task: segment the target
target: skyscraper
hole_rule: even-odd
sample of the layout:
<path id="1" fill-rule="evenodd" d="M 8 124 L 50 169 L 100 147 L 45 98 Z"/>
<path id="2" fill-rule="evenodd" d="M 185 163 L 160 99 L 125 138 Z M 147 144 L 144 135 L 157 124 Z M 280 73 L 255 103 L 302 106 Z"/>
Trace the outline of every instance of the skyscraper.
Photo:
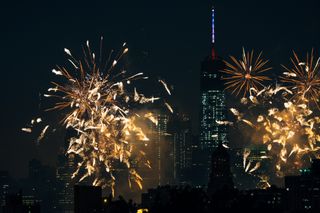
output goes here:
<path id="1" fill-rule="evenodd" d="M 172 137 L 168 134 L 168 130 L 169 116 L 159 110 L 154 110 L 153 113 L 156 123 L 150 122 L 145 122 L 148 124 L 146 133 L 150 141 L 144 141 L 145 146 L 140 149 L 144 150 L 147 154 L 146 158 L 150 161 L 151 169 L 147 168 L 144 168 L 142 174 L 145 178 L 144 180 L 144 184 L 146 188 L 151 188 L 160 185 L 172 184 L 173 180 L 173 148 Z M 143 169 L 139 167 L 139 172 Z"/>
<path id="2" fill-rule="evenodd" d="M 172 117 L 171 121 L 169 123 L 169 132 L 172 137 L 173 143 L 173 168 L 174 180 L 175 184 L 185 184 L 190 182 L 190 172 L 192 164 L 192 141 L 191 122 L 190 118 L 186 115 L 177 113 L 176 115 Z"/>
<path id="3" fill-rule="evenodd" d="M 66 133 L 66 135 L 64 143 L 64 147 L 62 147 L 61 152 L 58 156 L 58 160 L 56 172 L 56 176 L 58 184 L 58 200 L 57 202 L 58 206 L 58 210 L 65 213 L 73 212 L 74 202 L 73 204 L 74 199 L 73 195 L 74 195 L 73 191 L 74 181 L 72 178 L 72 175 L 76 168 L 76 159 L 74 154 L 70 154 L 66 155 L 65 153 L 68 146 L 69 141 L 76 133 L 69 129 L 68 129 Z"/>
<path id="4" fill-rule="evenodd" d="M 215 12 L 213 7 L 211 11 L 212 17 L 212 24 L 211 31 L 212 35 L 211 46 L 211 54 L 203 61 L 201 65 L 200 88 L 201 97 L 200 108 L 200 149 L 202 150 L 203 154 L 207 156 L 204 160 L 203 165 L 206 170 L 206 177 L 208 177 L 210 168 L 210 157 L 213 150 L 220 144 L 228 144 L 227 137 L 227 127 L 224 125 L 219 125 L 219 121 L 226 120 L 226 98 L 222 81 L 221 80 L 221 74 L 220 70 L 222 70 L 225 68 L 225 64 L 221 58 L 217 56 L 215 48 L 215 41 L 214 24 Z"/>
<path id="5" fill-rule="evenodd" d="M 171 184 L 173 180 L 173 146 L 172 141 L 170 137 L 167 133 L 168 133 L 168 128 L 169 116 L 165 114 L 161 113 L 160 113 L 156 115 L 157 123 L 155 127 L 155 143 L 157 147 L 157 165 L 156 167 L 158 170 L 159 185 L 162 185 Z"/>

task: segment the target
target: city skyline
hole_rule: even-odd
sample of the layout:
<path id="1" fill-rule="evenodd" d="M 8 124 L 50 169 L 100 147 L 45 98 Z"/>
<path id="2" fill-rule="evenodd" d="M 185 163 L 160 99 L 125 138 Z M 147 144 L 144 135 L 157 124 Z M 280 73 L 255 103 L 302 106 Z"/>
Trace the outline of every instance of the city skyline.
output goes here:
<path id="1" fill-rule="evenodd" d="M 64 134 L 63 131 L 59 130 L 57 135 L 51 139 L 47 140 L 44 144 L 36 145 L 37 144 L 32 144 L 33 140 L 31 137 L 26 136 L 22 133 L 18 131 L 24 124 L 22 123 L 27 123 L 29 118 L 26 118 L 28 113 L 20 117 L 19 118 L 19 122 L 13 123 L 16 125 L 18 124 L 22 126 L 17 126 L 12 128 L 12 124 L 10 119 L 4 119 L 9 121 L 7 129 L 9 126 L 10 128 L 8 132 L 15 130 L 19 133 L 15 134 L 11 137 L 6 136 L 6 132 L 4 135 L 5 140 L 6 148 L 12 149 L 13 144 L 18 143 L 23 143 L 23 139 L 27 141 L 22 147 L 26 147 L 31 151 L 29 152 L 22 152 L 21 157 L 26 156 L 25 160 L 26 159 L 31 159 L 35 157 L 39 158 L 45 162 L 50 164 L 54 164 L 55 160 L 55 154 L 52 150 L 58 151 L 59 147 L 63 142 L 60 138 Z M 189 104 L 180 104 L 182 103 L 186 103 L 187 98 L 183 98 L 184 93 L 182 95 L 181 90 L 184 86 L 184 83 L 181 84 L 181 81 L 174 83 L 180 76 L 176 74 L 170 76 L 169 71 L 167 71 L 172 69 L 170 68 L 166 70 L 163 74 L 161 69 L 158 74 L 156 70 L 156 72 L 152 74 L 159 78 L 164 78 L 169 84 L 171 89 L 172 88 L 175 93 L 171 101 L 172 101 L 174 108 L 178 109 L 178 111 L 187 112 L 191 117 L 193 128 L 193 134 L 198 135 L 199 133 L 197 129 L 199 119 L 197 115 L 201 108 L 196 104 L 193 105 L 193 110 L 191 110 Z M 153 60 L 148 61 L 150 57 L 148 51 L 142 50 L 141 47 L 137 47 L 140 52 L 135 52 L 134 47 L 129 49 L 133 49 L 134 54 L 131 55 L 130 61 L 127 61 L 128 64 L 131 65 L 133 70 L 138 69 L 146 69 L 144 70 L 150 69 L 150 65 L 152 68 L 152 61 Z M 217 31 L 219 32 L 217 36 L 214 36 L 215 40 L 218 41 L 216 47 L 217 45 L 219 55 L 221 51 L 221 56 L 226 57 L 226 52 L 225 54 L 226 49 L 231 48 L 228 45 L 232 46 L 227 42 L 223 42 L 222 35 L 224 28 L 223 16 L 225 11 L 223 9 L 223 5 L 216 4 L 218 5 L 214 7 L 219 9 L 217 13 L 217 19 L 220 21 L 216 21 L 217 25 Z M 6 168 L 9 164 L 13 163 L 19 159 L 14 158 L 8 161 L 5 160 L 1 162 L 8 162 L 3 165 L 4 170 L 8 170 L 15 176 L 25 176 L 26 172 L 22 172 L 26 167 L 21 166 L 24 164 L 18 164 L 18 166 L 10 166 Z M 208 29 L 208 25 L 202 28 L 204 28 L 208 35 L 203 37 L 210 38 L 205 42 L 207 45 L 206 50 L 202 52 L 204 59 L 204 56 L 210 54 L 210 48 L 208 48 L 210 43 L 210 39 L 212 40 L 213 36 L 209 33 L 213 31 Z M 45 104 L 43 100 L 39 99 L 40 95 L 39 97 L 37 93 L 37 97 L 32 100 L 34 100 L 31 105 L 37 105 L 36 109 L 37 107 L 42 109 L 46 106 L 42 106 Z M 197 101 L 199 104 L 199 96 L 198 89 L 192 89 L 188 94 L 191 99 L 198 99 Z M 211 7 L 209 3 L 206 8 L 206 16 L 207 20 L 204 23 L 208 24 L 208 21 L 213 21 L 210 18 L 210 13 Z M 195 69 L 195 65 L 192 65 L 194 70 L 192 72 L 191 70 L 192 76 L 189 72 L 191 78 L 198 74 L 199 66 L 199 62 L 195 63 L 195 62 L 191 64 L 198 64 L 198 70 Z M 31 117 L 39 115 L 40 111 L 33 109 L 28 111 L 32 113 Z M 314 18 L 306 21 L 308 27 L 315 25 Z M 317 49 L 318 41 L 316 40 L 312 41 L 310 38 L 310 43 L 314 43 L 313 47 Z M 31 106 L 24 104 L 25 108 L 22 108 L 21 112 L 26 112 L 25 110 L 30 108 Z M 44 82 L 37 85 L 39 85 L 41 89 L 39 91 L 41 95 L 43 92 L 43 88 Z M 42 9 L 40 6 L 41 10 L 37 10 L 41 16 L 41 11 L 44 11 L 49 8 L 43 7 Z M 24 31 L 26 33 L 30 32 L 33 33 L 37 32 L 32 30 L 32 28 L 28 31 L 29 28 Z M 312 29 L 313 35 L 318 33 L 317 28 Z M 3 157 L 7 159 L 11 159 L 11 155 L 6 156 L 3 152 Z M 199 84 L 194 81 L 191 83 L 197 87 Z M 155 47 L 144 47 L 147 49 L 154 50 Z M 294 11 L 298 9 L 293 7 L 288 9 Z M 37 19 L 33 24 L 40 24 Z M 148 28 L 142 27 L 144 32 L 144 30 L 148 31 Z M 276 75 L 279 71 L 275 71 L 272 75 Z M 146 59 L 148 62 L 147 64 L 142 63 Z M 67 43 L 73 45 L 70 39 Z M 201 129 L 200 131 L 200 146 L 201 144 Z M 234 141 L 231 135 L 229 141 Z M 304 49 L 306 45 L 302 45 L 301 49 Z M 16 149 L 16 152 L 20 153 L 20 149 Z M 17 7 L 12 5 L 8 7 L 14 8 Z M 52 156 L 46 159 L 44 156 L 48 156 Z M 314 4 L 317 5 L 314 1 L 310 1 Z M 172 67 L 175 67 L 177 65 L 172 64 Z M 306 7 L 305 9 L 311 5 L 305 5 Z M 182 77 L 182 79 L 187 80 L 187 78 Z M 227 97 L 232 100 L 232 96 Z M 10 143 L 10 138 L 12 138 L 12 143 Z M 237 45 L 234 45 L 233 48 L 235 49 Z M 113 4 L 114 8 L 119 8 L 114 5 Z M 240 52 L 241 51 L 232 50 L 236 52 Z M 14 30 L 12 31 L 9 30 L 8 32 L 14 32 Z M 153 38 L 152 34 L 148 35 Z M 138 58 L 138 60 L 134 61 L 135 58 Z M 27 65 L 30 61 L 26 61 Z M 142 64 L 138 64 L 141 60 Z M 16 116 L 20 114 L 12 114 Z M 293 2 L 292 6 L 296 5 Z M 240 5 L 239 9 L 243 8 Z M 141 54 L 144 55 L 141 59 Z M 134 44 L 140 42 L 133 42 Z M 42 73 L 39 77 L 44 75 Z M 35 89 L 33 86 L 31 90 Z M 9 100 L 13 98 L 10 96 Z M 187 3 L 185 6 L 189 6 Z M 149 29 L 151 33 L 150 29 L 155 30 L 152 28 Z M 108 47 L 111 44 L 107 44 Z M 44 57 L 44 58 L 46 62 L 46 57 Z M 198 60 L 202 62 L 202 59 Z M 44 77 L 45 80 L 48 77 Z M 82 39 L 81 37 L 77 39 Z M 280 49 L 285 49 L 284 47 Z M 23 81 L 22 85 L 25 83 Z M 181 91 L 179 95 L 179 90 Z M 24 90 L 20 92 L 25 92 Z M 17 33 L 20 30 L 18 29 Z M 6 82 L 3 84 L 6 85 Z M 219 37 L 221 38 L 219 41 Z M 224 48 L 224 44 L 226 47 Z M 53 64 L 52 60 L 50 60 Z M 10 76 L 10 72 L 8 75 Z M 91 35 L 88 36 L 91 37 Z M 41 72 L 44 73 L 44 71 Z M 221 30 L 221 35 L 220 33 Z M 282 45 L 285 46 L 287 45 Z M 15 65 L 18 66 L 20 65 Z M 12 96 L 15 97 L 17 96 Z M 59 143 L 60 140 L 60 145 Z"/>
<path id="2" fill-rule="evenodd" d="M 300 209 L 308 210 L 319 208 L 320 166 L 320 109 L 319 105 L 320 85 L 320 2 L 316 0 L 281 2 L 273 0 L 258 4 L 252 0 L 240 2 L 234 0 L 197 2 L 179 0 L 175 2 L 126 2 L 74 3 L 69 2 L 45 4 L 10 2 L 0 12 L 3 32 L 0 36 L 3 48 L 1 52 L 3 75 L 0 86 L 3 93 L 0 162 L 0 212 L 18 208 L 22 211 L 40 212 L 45 209 L 49 212 L 82 212 L 89 211 L 108 212 L 108 209 L 128 207 L 128 212 L 136 212 L 139 207 L 156 213 L 160 201 L 164 208 L 182 209 L 179 198 L 195 193 L 194 208 L 202 206 L 201 212 L 209 212 L 213 209 L 262 208 L 294 211 Z"/>
<path id="3" fill-rule="evenodd" d="M 1 154 L 1 168 L 8 170 L 15 176 L 26 176 L 26 161 L 38 155 L 42 158 L 49 156 L 45 161 L 51 164 L 55 161 L 52 150 L 58 151 L 57 141 L 59 137 L 37 147 L 32 139 L 18 130 L 29 121 L 30 117 L 38 115 L 40 102 L 39 93 L 44 93 L 44 88 L 51 77 L 49 73 L 52 68 L 62 60 L 61 54 L 64 47 L 77 47 L 77 44 L 89 39 L 96 43 L 101 35 L 109 38 L 105 44 L 114 48 L 123 41 L 127 41 L 132 52 L 128 60 L 132 65 L 132 69 L 146 71 L 157 77 L 165 79 L 174 89 L 173 105 L 191 116 L 193 128 L 193 132 L 197 135 L 198 119 L 198 98 L 199 81 L 195 80 L 200 71 L 200 63 L 210 51 L 211 33 L 210 20 L 211 1 L 199 3 L 194 8 L 192 3 L 188 1 L 183 4 L 179 2 L 168 5 L 164 3 L 158 7 L 153 7 L 152 3 L 143 2 L 135 4 L 126 4 L 106 3 L 103 8 L 93 4 L 89 6 L 93 24 L 87 26 L 92 30 L 79 30 L 87 24 L 84 18 L 76 22 L 77 12 L 85 9 L 80 4 L 76 7 L 68 3 L 62 8 L 58 3 L 51 6 L 17 3 L 5 5 L 2 20 L 8 20 L 3 25 L 4 32 L 1 36 L 3 41 L 2 58 L 6 59 L 3 65 L 4 75 L 2 85 L 5 101 L 3 106 L 4 120 L 1 125 L 3 136 Z M 292 1 L 288 4 L 276 2 L 277 8 L 272 6 L 275 2 L 270 2 L 262 8 L 250 1 L 241 3 L 233 2 L 213 2 L 216 9 L 216 48 L 219 54 L 225 58 L 230 54 L 240 54 L 242 46 L 262 50 L 272 61 L 277 70 L 281 70 L 279 63 L 287 60 L 292 49 L 302 53 L 313 48 L 317 49 L 319 45 L 319 29 L 317 25 L 318 15 L 315 11 L 320 6 L 317 1 L 312 0 L 301 4 L 297 1 Z M 73 26 L 83 33 L 77 34 L 72 32 Z M 56 11 L 62 11 L 58 17 L 51 16 Z M 118 23 L 111 21 L 111 17 L 117 17 Z M 139 16 L 133 15 L 135 10 L 141 12 Z M 55 32 L 60 28 L 65 36 Z M 165 18 L 161 18 L 163 11 L 167 11 Z M 16 153 L 21 157 L 17 158 L 9 153 Z M 163 31 L 167 25 L 169 34 Z M 144 17 L 149 16 L 153 18 L 147 21 Z M 187 14 L 198 14 L 192 17 Z M 245 23 L 240 20 L 251 20 Z M 132 21 L 128 16 L 135 17 Z M 75 18 L 67 21 L 70 16 Z M 135 23 L 130 27 L 129 22 Z M 22 21 L 21 16 L 26 17 Z M 183 91 L 186 86 L 187 92 Z"/>

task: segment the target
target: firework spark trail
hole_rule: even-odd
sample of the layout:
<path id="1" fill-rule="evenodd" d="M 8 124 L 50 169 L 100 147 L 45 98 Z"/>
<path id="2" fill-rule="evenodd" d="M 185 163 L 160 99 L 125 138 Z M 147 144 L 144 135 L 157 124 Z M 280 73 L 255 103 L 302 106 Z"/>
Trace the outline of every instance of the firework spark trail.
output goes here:
<path id="1" fill-rule="evenodd" d="M 259 163 L 258 161 L 252 169 L 250 169 L 249 173 L 251 173 L 255 171 L 260 168 L 261 164 L 260 161 Z"/>
<path id="2" fill-rule="evenodd" d="M 244 149 L 243 156 L 243 168 L 246 168 L 247 160 L 248 156 L 250 155 L 251 151 L 250 149 Z"/>
<path id="3" fill-rule="evenodd" d="M 244 98 L 248 92 L 252 89 L 258 90 L 264 87 L 264 82 L 271 80 L 268 76 L 264 75 L 265 71 L 266 72 L 272 69 L 269 67 L 265 67 L 269 60 L 265 60 L 261 59 L 262 53 L 261 51 L 258 56 L 254 61 L 254 51 L 246 52 L 243 48 L 242 59 L 238 60 L 234 57 L 230 55 L 230 58 L 234 64 L 225 61 L 226 67 L 228 67 L 220 71 L 228 75 L 226 77 L 222 77 L 223 80 L 226 80 L 225 84 L 226 86 L 225 90 L 231 90 L 233 95 L 234 93 L 238 96 L 242 92 Z"/>
<path id="4" fill-rule="evenodd" d="M 43 139 L 49 127 L 49 125 L 46 125 L 42 131 L 41 132 L 37 140 L 38 143 Z"/>
<path id="5" fill-rule="evenodd" d="M 253 160 L 249 159 L 250 154 L 251 156 L 251 150 L 247 148 L 245 148 L 243 152 L 243 168 L 244 172 L 245 172 L 256 177 L 260 180 L 257 186 L 258 188 L 265 189 L 269 187 L 270 187 L 269 181 L 269 177 L 265 175 L 263 175 L 259 172 L 256 171 L 261 167 L 262 162 L 258 161 L 259 162 L 254 162 Z M 265 158 L 268 158 L 266 155 Z"/>
<path id="6" fill-rule="evenodd" d="M 169 88 L 166 83 L 162 80 L 159 80 L 159 81 L 164 87 L 168 94 L 171 95 L 171 92 Z"/>
<path id="7" fill-rule="evenodd" d="M 22 128 L 21 130 L 25 132 L 30 133 L 32 132 L 32 129 L 30 128 Z"/>
<path id="8" fill-rule="evenodd" d="M 164 103 L 168 110 L 172 113 L 174 112 L 172 107 L 166 102 Z"/>
<path id="9" fill-rule="evenodd" d="M 102 62 L 101 56 L 102 52 L 100 43 L 100 56 L 97 57 L 95 53 L 91 50 L 88 40 L 83 48 L 84 59 L 76 59 L 68 48 L 64 49 L 72 68 L 70 69 L 58 66 L 51 72 L 58 77 L 63 78 L 60 82 L 52 82 L 53 87 L 48 89 L 48 93 L 43 96 L 56 100 L 54 106 L 45 111 L 54 111 L 59 110 L 64 112 L 65 116 L 62 123 L 65 128 L 71 128 L 77 132 L 77 136 L 70 138 L 67 154 L 76 154 L 80 159 L 78 166 L 71 177 L 79 177 L 79 181 L 86 179 L 92 180 L 92 185 L 99 185 L 103 187 L 110 187 L 113 193 L 116 181 L 117 166 L 119 163 L 124 164 L 128 171 L 128 182 L 130 187 L 133 180 L 141 190 L 143 180 L 136 170 L 137 165 L 133 165 L 133 162 L 140 162 L 146 166 L 151 167 L 143 151 L 138 149 L 139 144 L 149 140 L 139 123 L 144 122 L 140 119 L 147 119 L 157 125 L 157 120 L 150 111 L 142 115 L 131 106 L 142 105 L 155 102 L 161 97 L 147 97 L 143 94 L 139 93 L 135 87 L 131 85 L 133 81 L 148 79 L 143 73 L 139 73 L 127 76 L 126 72 L 118 68 L 119 62 L 123 55 L 127 53 L 128 49 L 124 43 L 121 51 L 111 60 L 113 51 L 106 62 Z M 38 142 L 43 139 L 50 125 L 47 125 L 42 131 L 38 138 Z M 161 80 L 160 82 L 164 87 L 167 93 L 172 94 L 165 82 Z M 165 106 L 173 113 L 172 107 L 165 101 Z M 28 132 L 32 131 L 27 128 L 21 130 Z M 41 122 L 42 120 L 37 119 L 33 122 Z"/>

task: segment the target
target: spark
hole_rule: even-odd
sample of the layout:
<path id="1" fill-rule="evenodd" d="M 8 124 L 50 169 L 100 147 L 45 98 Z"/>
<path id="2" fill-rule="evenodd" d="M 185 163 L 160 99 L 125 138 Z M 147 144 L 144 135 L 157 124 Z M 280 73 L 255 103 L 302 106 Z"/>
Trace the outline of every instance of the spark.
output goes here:
<path id="1" fill-rule="evenodd" d="M 32 129 L 30 128 L 22 128 L 21 130 L 25 132 L 30 133 L 32 132 Z"/>
<path id="2" fill-rule="evenodd" d="M 230 148 L 228 145 L 224 144 L 222 144 L 223 147 L 227 149 L 231 149 Z"/>
<path id="3" fill-rule="evenodd" d="M 221 121 L 217 120 L 216 123 L 220 125 L 231 125 L 232 127 L 233 123 L 234 122 L 226 121 Z"/>
<path id="4" fill-rule="evenodd" d="M 229 56 L 231 60 L 234 64 L 225 61 L 226 66 L 225 70 L 220 71 L 228 75 L 226 77 L 222 77 L 223 80 L 226 80 L 225 84 L 226 86 L 225 90 L 231 90 L 233 95 L 234 93 L 238 96 L 242 92 L 244 98 L 249 91 L 253 88 L 257 90 L 264 87 L 264 82 L 272 79 L 267 76 L 263 74 L 271 69 L 271 67 L 266 67 L 268 60 L 261 59 L 262 53 L 261 51 L 258 56 L 254 61 L 254 51 L 249 52 L 245 52 L 243 47 L 242 59 L 238 60 L 233 56 Z"/>
<path id="5" fill-rule="evenodd" d="M 172 113 L 174 112 L 171 106 L 166 102 L 164 103 L 168 110 Z"/>
<path id="6" fill-rule="evenodd" d="M 214 134 L 213 133 L 212 138 L 218 138 L 218 134 Z"/>
<path id="7" fill-rule="evenodd" d="M 54 69 L 52 69 L 52 73 L 56 74 L 57 75 L 63 75 L 61 71 Z"/>
<path id="8" fill-rule="evenodd" d="M 70 50 L 66 48 L 64 48 L 64 52 L 70 56 L 72 56 Z"/>
<path id="9" fill-rule="evenodd" d="M 168 94 L 171 95 L 171 93 L 170 89 L 169 89 L 167 84 L 162 80 L 159 80 L 159 81 L 164 87 Z"/>
<path id="10" fill-rule="evenodd" d="M 46 125 L 39 136 L 37 140 L 38 143 L 43 139 L 46 133 L 48 128 L 49 128 L 49 125 Z"/>
<path id="11" fill-rule="evenodd" d="M 251 150 L 249 149 L 244 149 L 243 156 L 243 168 L 244 168 L 248 167 L 246 166 L 247 164 L 247 159 L 251 152 Z"/>
<path id="12" fill-rule="evenodd" d="M 248 172 L 251 173 L 255 171 L 260 168 L 261 164 L 260 162 L 257 162 L 253 168 Z"/>

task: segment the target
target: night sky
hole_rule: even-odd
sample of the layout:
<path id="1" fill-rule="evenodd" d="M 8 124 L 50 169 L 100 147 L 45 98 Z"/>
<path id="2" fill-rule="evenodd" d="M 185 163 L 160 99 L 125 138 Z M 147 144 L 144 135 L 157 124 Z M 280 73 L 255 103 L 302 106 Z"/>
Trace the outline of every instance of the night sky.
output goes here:
<path id="1" fill-rule="evenodd" d="M 124 41 L 128 42 L 129 53 L 126 59 L 133 72 L 143 72 L 147 75 L 162 78 L 174 88 L 172 103 L 179 111 L 190 114 L 196 128 L 197 124 L 199 93 L 199 83 L 200 63 L 210 51 L 210 12 L 212 3 L 208 0 L 195 1 L 167 0 L 158 1 L 146 0 L 128 0 L 118 1 L 107 0 L 94 3 L 90 1 L 78 1 L 71 3 L 33 3 L 29 0 L 25 3 L 11 3 L 11 5 L 1 5 L 0 14 L 1 31 L 0 35 L 1 73 L 1 107 L 0 170 L 8 170 L 14 176 L 22 177 L 26 175 L 28 161 L 34 157 L 39 157 L 47 163 L 53 163 L 56 155 L 58 141 L 64 140 L 59 135 L 37 146 L 32 137 L 19 130 L 32 118 L 39 113 L 39 92 L 44 92 L 49 86 L 49 82 L 54 79 L 51 69 L 58 65 L 66 65 L 66 59 L 62 48 L 66 47 L 79 55 L 81 45 L 88 39 L 93 45 L 98 46 L 100 36 L 104 36 L 106 49 L 119 49 Z M 320 0 L 288 1 L 273 0 L 263 1 L 250 0 L 246 1 L 230 0 L 214 1 L 216 12 L 216 49 L 219 55 L 226 59 L 229 54 L 240 56 L 242 46 L 248 49 L 263 50 L 265 57 L 270 59 L 275 70 L 274 75 L 281 70 L 280 63 L 288 64 L 292 49 L 302 54 L 314 47 L 317 53 L 320 47 Z"/>

